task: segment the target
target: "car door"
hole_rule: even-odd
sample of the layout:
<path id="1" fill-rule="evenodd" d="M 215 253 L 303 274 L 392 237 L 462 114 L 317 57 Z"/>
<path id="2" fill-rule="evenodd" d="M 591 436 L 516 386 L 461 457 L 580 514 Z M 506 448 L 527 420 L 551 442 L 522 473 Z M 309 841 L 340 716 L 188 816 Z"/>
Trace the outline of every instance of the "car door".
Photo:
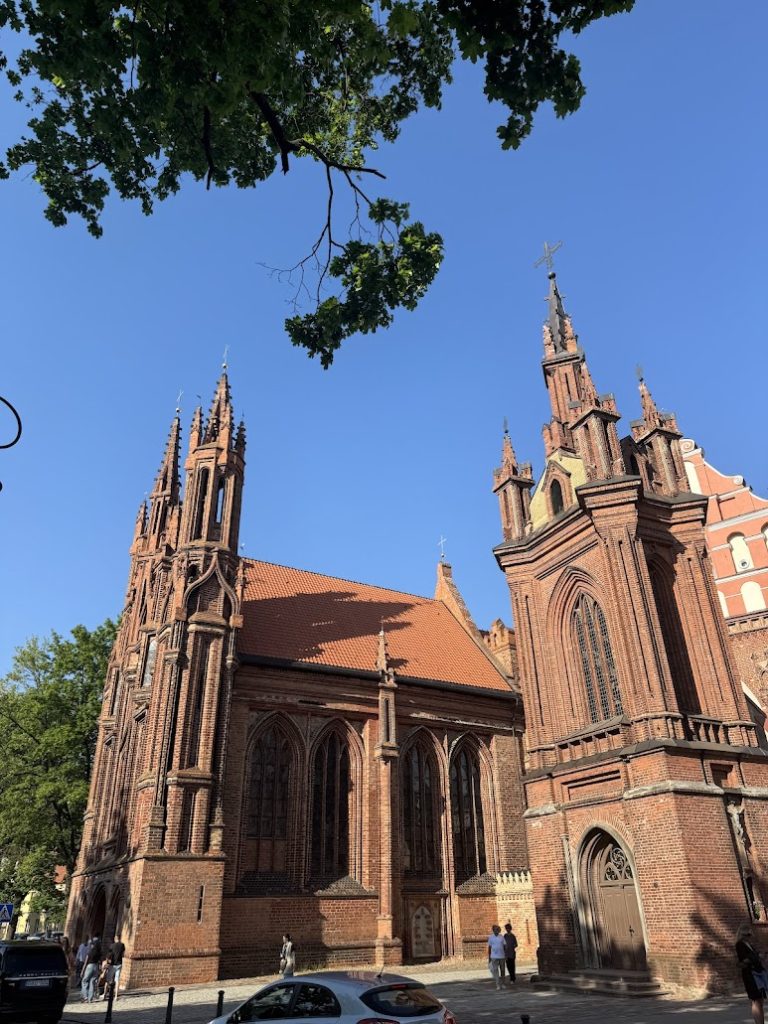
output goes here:
<path id="1" fill-rule="evenodd" d="M 267 1020 L 285 1020 L 289 1018 L 291 1006 L 300 986 L 299 982 L 284 982 L 272 986 L 257 993 L 232 1013 L 228 1019 L 228 1024 L 248 1024 L 248 1022 Z"/>

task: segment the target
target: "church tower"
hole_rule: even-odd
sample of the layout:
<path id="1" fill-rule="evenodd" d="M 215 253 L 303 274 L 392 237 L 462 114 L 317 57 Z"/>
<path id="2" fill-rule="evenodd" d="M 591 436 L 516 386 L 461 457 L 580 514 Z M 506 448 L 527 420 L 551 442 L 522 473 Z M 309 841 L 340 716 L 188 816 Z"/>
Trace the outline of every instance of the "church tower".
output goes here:
<path id="1" fill-rule="evenodd" d="M 715 988 L 731 982 L 733 934 L 743 920 L 765 921 L 765 868 L 757 852 L 768 836 L 768 769 L 735 674 L 707 559 L 704 531 L 706 498 L 688 491 L 675 416 L 658 410 L 643 379 L 640 383 L 642 418 L 632 423 L 630 436 L 619 442 L 619 414 L 612 394 L 599 394 L 559 292 L 555 272 L 551 272 L 542 366 L 552 414 L 544 429 L 545 469 L 535 486 L 529 468 L 519 469 L 508 434 L 504 436 L 501 468 L 494 473 L 494 489 L 500 498 L 503 540 L 494 552 L 510 586 L 526 722 L 526 821 L 541 943 L 541 967 L 545 973 L 618 971 L 640 988 L 654 977 L 673 983 Z"/>
<path id="2" fill-rule="evenodd" d="M 133 986 L 153 983 L 151 963 L 172 954 L 178 982 L 185 980 L 185 964 L 190 963 L 189 980 L 217 974 L 223 876 L 223 784 L 227 729 L 243 584 L 238 544 L 245 447 L 245 425 L 235 427 L 226 366 L 217 384 L 208 417 L 197 408 L 191 426 L 182 499 L 180 463 L 181 429 L 177 410 L 151 494 L 139 509 L 130 554 L 129 583 L 107 680 L 79 865 L 73 878 L 68 924 L 71 935 L 79 939 L 88 928 L 108 937 L 121 933 L 127 948 L 126 982 Z"/>

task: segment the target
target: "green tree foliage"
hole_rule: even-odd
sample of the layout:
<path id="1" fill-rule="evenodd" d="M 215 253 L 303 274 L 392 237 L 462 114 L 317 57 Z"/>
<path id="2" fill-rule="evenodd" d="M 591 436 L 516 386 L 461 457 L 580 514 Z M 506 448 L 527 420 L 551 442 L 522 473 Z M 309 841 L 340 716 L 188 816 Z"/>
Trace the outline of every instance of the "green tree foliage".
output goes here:
<path id="1" fill-rule="evenodd" d="M 311 252 L 293 268 L 315 309 L 285 321 L 289 337 L 328 367 L 343 338 L 387 325 L 398 307 L 414 308 L 435 276 L 443 256 L 442 238 L 409 218 L 408 204 L 369 196 L 368 184 L 385 176 L 368 162 L 382 142 L 396 141 L 404 120 L 422 107 L 439 107 L 456 59 L 484 64 L 486 98 L 505 108 L 498 133 L 503 148 L 517 148 L 530 131 L 536 109 L 548 101 L 561 118 L 577 109 L 584 94 L 578 59 L 561 48 L 561 36 L 580 32 L 595 19 L 630 9 L 635 0 L 264 0 L 136 0 L 132 5 L 95 0 L 0 0 L 0 27 L 22 33 L 23 49 L 13 61 L 0 52 L 0 61 L 16 98 L 30 107 L 29 133 L 8 149 L 0 176 L 30 166 L 48 199 L 47 218 L 60 226 L 73 214 L 83 217 L 93 235 L 101 234 L 100 216 L 111 187 L 123 198 L 137 199 L 145 212 L 181 188 L 185 174 L 211 185 L 251 188 L 300 159 L 315 160 L 327 182 L 328 200 L 324 226 Z M 334 187 L 341 183 L 358 210 L 352 231 L 335 232 Z M 307 268 L 317 275 L 316 287 L 310 292 L 304 279 Z M 330 278 L 335 280 L 334 294 L 324 297 Z"/>
<path id="2" fill-rule="evenodd" d="M 0 897 L 18 904 L 27 891 L 37 891 L 38 903 L 53 911 L 62 898 L 53 885 L 55 866 L 64 865 L 71 874 L 77 858 L 95 748 L 104 680 L 116 630 L 115 622 L 108 620 L 91 632 L 81 625 L 74 628 L 68 641 L 53 632 L 45 641 L 34 637 L 16 651 L 11 671 L 0 682 L 0 733 L 2 748 L 0 767 Z"/>

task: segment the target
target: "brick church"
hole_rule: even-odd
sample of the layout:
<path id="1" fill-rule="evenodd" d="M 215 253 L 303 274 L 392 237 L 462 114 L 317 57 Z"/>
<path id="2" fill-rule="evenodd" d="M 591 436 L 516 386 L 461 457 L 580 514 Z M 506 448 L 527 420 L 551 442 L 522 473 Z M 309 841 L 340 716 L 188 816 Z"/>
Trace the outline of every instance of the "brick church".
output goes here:
<path id="1" fill-rule="evenodd" d="M 516 457 L 508 433 L 494 479 L 504 534 L 494 553 L 510 585 L 515 633 L 498 620 L 487 634 L 477 629 L 443 561 L 432 599 L 257 561 L 237 554 L 246 444 L 244 425 L 235 425 L 226 371 L 219 380 L 208 417 L 194 413 L 182 482 L 180 423 L 175 418 L 155 484 L 136 521 L 125 605 L 109 669 L 80 859 L 72 882 L 68 931 L 77 942 L 87 933 L 122 936 L 127 948 L 124 978 L 130 987 L 250 975 L 275 969 L 283 930 L 294 934 L 304 965 L 392 964 L 483 955 L 490 923 L 513 921 L 522 959 L 550 975 L 610 972 L 716 989 L 734 982 L 732 935 L 744 918 L 765 924 L 765 869 L 760 852 L 768 839 L 768 762 L 736 671 L 708 560 L 704 528 L 708 498 L 690 492 L 675 417 L 659 410 L 641 381 L 642 417 L 620 441 L 614 397 L 597 392 L 551 273 L 543 368 L 553 416 L 544 430 L 546 465 L 539 482 Z"/>

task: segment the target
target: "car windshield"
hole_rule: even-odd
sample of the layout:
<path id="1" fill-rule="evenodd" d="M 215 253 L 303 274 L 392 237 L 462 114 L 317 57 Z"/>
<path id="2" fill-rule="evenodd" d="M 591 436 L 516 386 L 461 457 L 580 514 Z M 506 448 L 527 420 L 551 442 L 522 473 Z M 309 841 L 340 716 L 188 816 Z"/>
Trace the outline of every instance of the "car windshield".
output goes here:
<path id="1" fill-rule="evenodd" d="M 364 1003 L 377 1013 L 397 1017 L 416 1017 L 434 1014 L 442 1009 L 442 1005 L 424 986 L 417 984 L 395 984 L 367 992 L 360 997 Z"/>
<path id="2" fill-rule="evenodd" d="M 66 960 L 62 949 L 51 947 L 41 947 L 31 943 L 23 948 L 10 948 L 6 950 L 3 962 L 3 968 L 6 975 L 19 975 L 44 973 L 60 975 L 68 973 Z"/>

